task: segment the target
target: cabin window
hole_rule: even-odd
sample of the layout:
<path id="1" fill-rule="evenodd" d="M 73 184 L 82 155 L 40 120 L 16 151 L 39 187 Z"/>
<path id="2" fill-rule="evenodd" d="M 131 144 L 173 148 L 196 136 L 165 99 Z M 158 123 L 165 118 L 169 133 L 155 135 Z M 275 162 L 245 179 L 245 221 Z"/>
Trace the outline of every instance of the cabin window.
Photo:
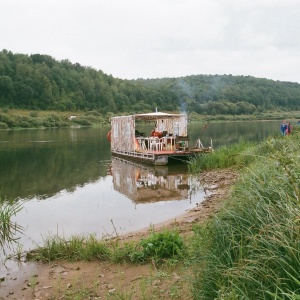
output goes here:
<path id="1" fill-rule="evenodd" d="M 179 128 L 179 122 L 174 122 L 173 125 L 173 134 L 178 135 L 179 135 L 179 131 L 180 133 Z"/>
<path id="2" fill-rule="evenodd" d="M 126 123 L 125 126 L 125 137 L 130 137 L 131 136 L 130 123 Z"/>
<path id="3" fill-rule="evenodd" d="M 116 122 L 114 125 L 114 129 L 113 134 L 114 138 L 118 138 L 118 125 Z"/>

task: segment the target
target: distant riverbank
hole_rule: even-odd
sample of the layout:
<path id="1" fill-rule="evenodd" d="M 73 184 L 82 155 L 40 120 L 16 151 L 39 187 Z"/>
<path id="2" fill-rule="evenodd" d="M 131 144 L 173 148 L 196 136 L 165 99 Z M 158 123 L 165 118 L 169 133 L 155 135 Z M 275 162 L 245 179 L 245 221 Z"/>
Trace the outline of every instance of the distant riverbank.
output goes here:
<path id="1" fill-rule="evenodd" d="M 57 111 L 21 110 L 15 109 L 2 108 L 0 111 L 0 129 L 48 128 L 88 127 L 102 126 L 110 124 L 110 117 L 116 114 L 110 113 L 104 115 L 95 110 L 93 111 L 78 111 L 74 112 L 66 111 L 65 112 Z M 263 112 L 250 115 L 201 115 L 193 112 L 188 114 L 190 121 L 206 122 L 229 121 L 236 121 L 267 120 L 280 120 L 284 119 L 291 120 L 296 120 L 300 119 L 300 111 L 291 111 L 289 112 Z"/>

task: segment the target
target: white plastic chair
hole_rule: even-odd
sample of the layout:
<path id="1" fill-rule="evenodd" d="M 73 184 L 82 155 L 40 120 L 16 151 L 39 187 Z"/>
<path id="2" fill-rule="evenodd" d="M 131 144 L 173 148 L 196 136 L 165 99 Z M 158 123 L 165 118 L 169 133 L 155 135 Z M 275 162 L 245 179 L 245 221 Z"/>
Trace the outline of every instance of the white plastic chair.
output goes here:
<path id="1" fill-rule="evenodd" d="M 150 140 L 150 150 L 162 150 L 163 143 L 161 143 L 159 138 L 153 137 Z"/>

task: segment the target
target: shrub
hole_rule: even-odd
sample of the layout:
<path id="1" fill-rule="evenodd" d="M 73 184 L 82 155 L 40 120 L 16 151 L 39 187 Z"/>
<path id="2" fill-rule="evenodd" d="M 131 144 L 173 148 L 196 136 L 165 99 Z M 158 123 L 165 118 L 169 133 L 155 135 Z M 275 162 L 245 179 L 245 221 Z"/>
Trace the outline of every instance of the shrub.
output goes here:
<path id="1" fill-rule="evenodd" d="M 102 115 L 97 111 L 89 111 L 84 114 L 88 115 L 99 116 Z"/>
<path id="2" fill-rule="evenodd" d="M 29 123 L 30 125 L 30 127 L 37 128 L 42 126 L 42 122 L 40 120 L 36 119 L 30 119 Z"/>
<path id="3" fill-rule="evenodd" d="M 0 122 L 0 129 L 8 129 L 8 125 L 6 123 Z"/>
<path id="4" fill-rule="evenodd" d="M 37 116 L 38 118 L 38 114 L 35 110 L 34 112 L 30 112 L 29 116 L 32 117 L 36 118 Z"/>
<path id="5" fill-rule="evenodd" d="M 51 123 L 47 120 L 44 120 L 43 122 L 43 126 L 47 128 L 51 127 Z"/>
<path id="6" fill-rule="evenodd" d="M 29 122 L 27 121 L 21 120 L 23 121 L 21 121 L 16 125 L 23 128 L 30 128 L 31 127 Z"/>
<path id="7" fill-rule="evenodd" d="M 165 230 L 165 231 L 157 233 L 153 232 L 151 233 L 150 237 L 142 240 L 138 243 L 136 251 L 132 254 L 132 261 L 139 262 L 143 262 L 149 260 L 149 258 L 153 258 L 157 262 L 158 262 L 164 259 L 176 257 L 182 257 L 185 250 L 184 244 L 182 239 L 177 231 L 169 231 Z"/>
<path id="8" fill-rule="evenodd" d="M 0 114 L 0 122 L 6 123 L 7 124 L 9 128 L 15 127 L 16 125 L 16 120 L 12 117 L 6 114 Z"/>
<path id="9" fill-rule="evenodd" d="M 76 118 L 74 121 L 74 123 L 76 123 L 83 126 L 90 126 L 91 124 L 91 122 L 89 120 L 80 118 Z"/>

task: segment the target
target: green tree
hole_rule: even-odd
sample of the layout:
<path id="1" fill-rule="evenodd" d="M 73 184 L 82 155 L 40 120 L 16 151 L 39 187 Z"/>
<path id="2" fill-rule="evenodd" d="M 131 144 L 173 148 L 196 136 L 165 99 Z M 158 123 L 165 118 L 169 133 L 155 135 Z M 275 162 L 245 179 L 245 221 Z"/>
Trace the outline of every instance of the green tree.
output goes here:
<path id="1" fill-rule="evenodd" d="M 13 83 L 11 77 L 7 76 L 0 76 L 0 90 L 1 100 L 1 104 L 4 105 L 10 104 L 15 95 Z"/>

